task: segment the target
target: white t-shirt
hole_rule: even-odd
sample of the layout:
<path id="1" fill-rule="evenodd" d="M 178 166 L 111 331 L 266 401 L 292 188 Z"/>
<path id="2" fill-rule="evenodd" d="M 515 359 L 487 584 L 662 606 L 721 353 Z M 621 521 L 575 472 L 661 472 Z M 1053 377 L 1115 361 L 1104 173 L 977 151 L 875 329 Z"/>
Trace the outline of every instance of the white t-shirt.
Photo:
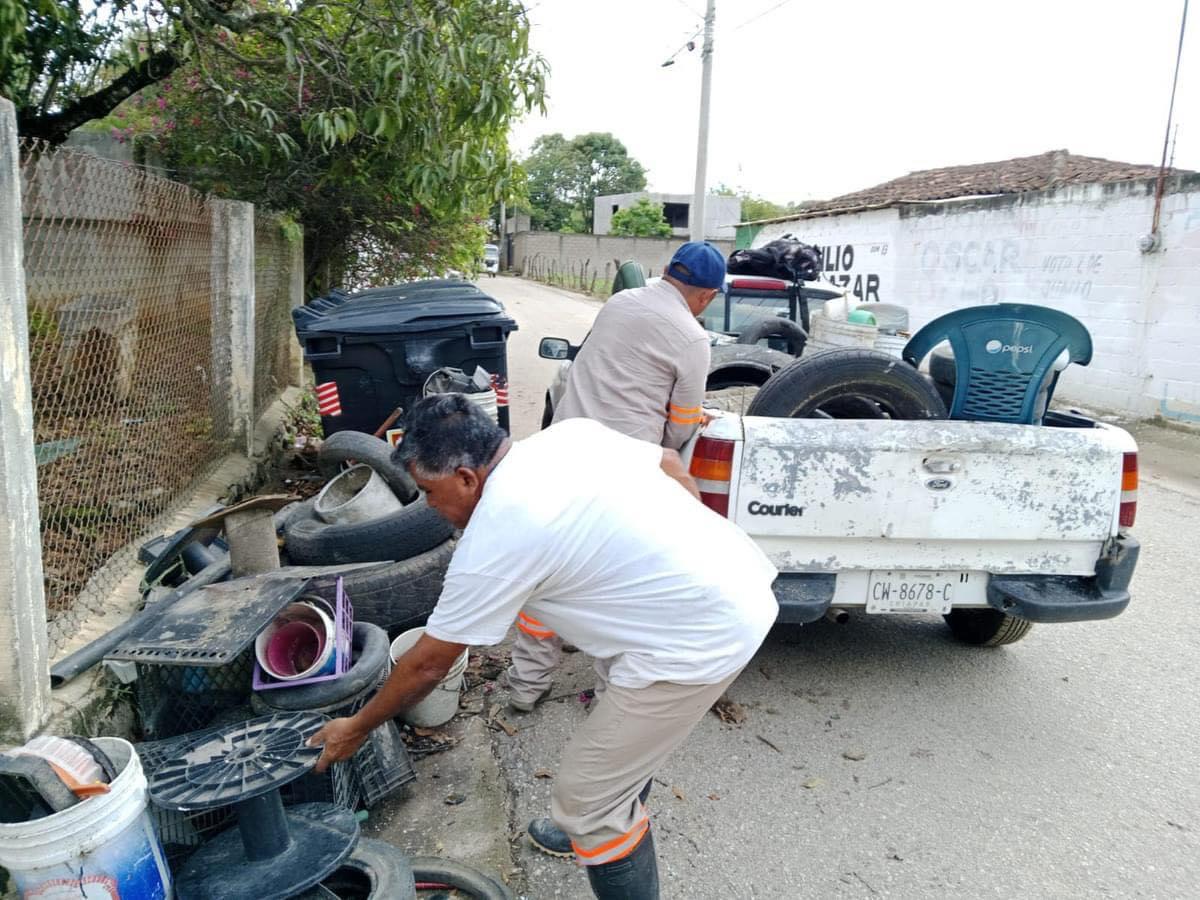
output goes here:
<path id="1" fill-rule="evenodd" d="M 753 656 L 777 616 L 777 603 L 770 587 L 778 571 L 742 529 L 705 507 L 660 469 L 662 448 L 621 434 L 589 419 L 570 419 L 515 444 L 487 478 L 481 498 L 453 555 L 440 599 L 425 628 L 428 634 L 443 641 L 479 645 L 499 643 L 521 609 L 591 656 L 610 661 L 609 678 L 614 684 L 637 689 L 659 680 L 690 684 L 714 684 L 742 668 Z"/>

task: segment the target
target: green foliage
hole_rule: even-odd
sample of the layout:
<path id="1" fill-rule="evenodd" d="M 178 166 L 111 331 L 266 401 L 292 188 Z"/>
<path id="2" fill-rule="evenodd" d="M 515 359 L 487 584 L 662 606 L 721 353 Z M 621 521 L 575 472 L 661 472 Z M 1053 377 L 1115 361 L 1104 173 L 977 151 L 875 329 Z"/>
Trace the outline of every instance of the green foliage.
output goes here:
<path id="1" fill-rule="evenodd" d="M 782 205 L 752 194 L 745 190 L 736 190 L 724 184 L 719 184 L 713 191 L 716 195 L 728 197 L 736 197 L 741 199 L 741 211 L 740 222 L 747 222 L 784 216 L 796 210 L 796 205 L 792 203 Z"/>
<path id="2" fill-rule="evenodd" d="M 289 211 L 303 228 L 309 292 L 457 269 L 468 272 L 486 235 L 485 216 L 492 203 L 517 191 L 518 174 L 507 148 L 507 128 L 514 117 L 542 104 L 545 63 L 529 49 L 524 7 L 514 0 L 326 0 L 316 4 L 297 4 L 284 38 L 255 31 L 229 34 L 218 54 L 197 53 L 187 64 L 119 108 L 106 120 L 119 139 L 132 140 L 201 191 L 254 202 L 264 209 Z"/>
<path id="3" fill-rule="evenodd" d="M 631 192 L 645 189 L 647 172 L 628 152 L 622 142 L 609 133 L 587 133 L 569 140 L 559 133 L 539 137 L 533 146 L 530 155 L 522 164 L 527 176 L 527 190 L 533 228 L 539 230 L 592 232 L 595 200 L 600 195 Z"/>
<path id="4" fill-rule="evenodd" d="M 632 206 L 621 209 L 613 214 L 610 227 L 610 234 L 620 236 L 668 237 L 672 236 L 672 230 L 665 218 L 662 204 L 655 203 L 644 197 L 637 200 Z"/>

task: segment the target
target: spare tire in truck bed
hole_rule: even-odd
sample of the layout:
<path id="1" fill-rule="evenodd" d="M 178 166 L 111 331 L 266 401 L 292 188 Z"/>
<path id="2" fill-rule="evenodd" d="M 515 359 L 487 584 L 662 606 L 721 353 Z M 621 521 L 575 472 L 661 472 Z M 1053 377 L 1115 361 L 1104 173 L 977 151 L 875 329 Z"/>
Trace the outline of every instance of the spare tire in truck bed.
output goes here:
<path id="1" fill-rule="evenodd" d="M 774 375 L 765 383 L 746 410 L 746 415 L 795 418 L 881 418 L 902 420 L 946 418 L 946 406 L 931 382 L 909 364 L 883 352 L 865 349 L 836 349 L 800 358 Z"/>

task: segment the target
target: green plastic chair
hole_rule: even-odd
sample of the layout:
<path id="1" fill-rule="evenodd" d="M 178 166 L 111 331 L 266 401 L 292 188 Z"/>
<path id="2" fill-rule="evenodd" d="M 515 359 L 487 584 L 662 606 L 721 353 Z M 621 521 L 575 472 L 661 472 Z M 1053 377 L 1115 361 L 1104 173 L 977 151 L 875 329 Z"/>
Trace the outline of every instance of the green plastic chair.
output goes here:
<path id="1" fill-rule="evenodd" d="M 1037 424 L 1042 421 L 1060 373 L 1069 362 L 1087 366 L 1092 356 L 1092 340 L 1085 326 L 1075 318 L 1061 311 L 1029 304 L 1004 303 L 957 310 L 937 318 L 919 330 L 906 345 L 902 357 L 916 367 L 938 345 L 948 340 L 954 353 L 956 380 L 949 418 L 955 419 Z"/>
<path id="2" fill-rule="evenodd" d="M 623 290 L 636 287 L 642 287 L 647 283 L 640 263 L 633 260 L 628 260 L 619 265 L 612 286 L 611 293 L 615 294 Z"/>

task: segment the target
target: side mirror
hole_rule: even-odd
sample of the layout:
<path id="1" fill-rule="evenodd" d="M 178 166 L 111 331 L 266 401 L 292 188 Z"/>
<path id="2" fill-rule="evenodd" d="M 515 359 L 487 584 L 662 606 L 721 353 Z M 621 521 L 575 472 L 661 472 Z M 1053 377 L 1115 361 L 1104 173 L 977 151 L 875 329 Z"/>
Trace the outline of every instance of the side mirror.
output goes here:
<path id="1" fill-rule="evenodd" d="M 566 339 L 551 337 L 546 337 L 541 340 L 539 347 L 539 356 L 544 359 L 557 360 L 566 360 L 572 358 L 571 345 Z"/>

